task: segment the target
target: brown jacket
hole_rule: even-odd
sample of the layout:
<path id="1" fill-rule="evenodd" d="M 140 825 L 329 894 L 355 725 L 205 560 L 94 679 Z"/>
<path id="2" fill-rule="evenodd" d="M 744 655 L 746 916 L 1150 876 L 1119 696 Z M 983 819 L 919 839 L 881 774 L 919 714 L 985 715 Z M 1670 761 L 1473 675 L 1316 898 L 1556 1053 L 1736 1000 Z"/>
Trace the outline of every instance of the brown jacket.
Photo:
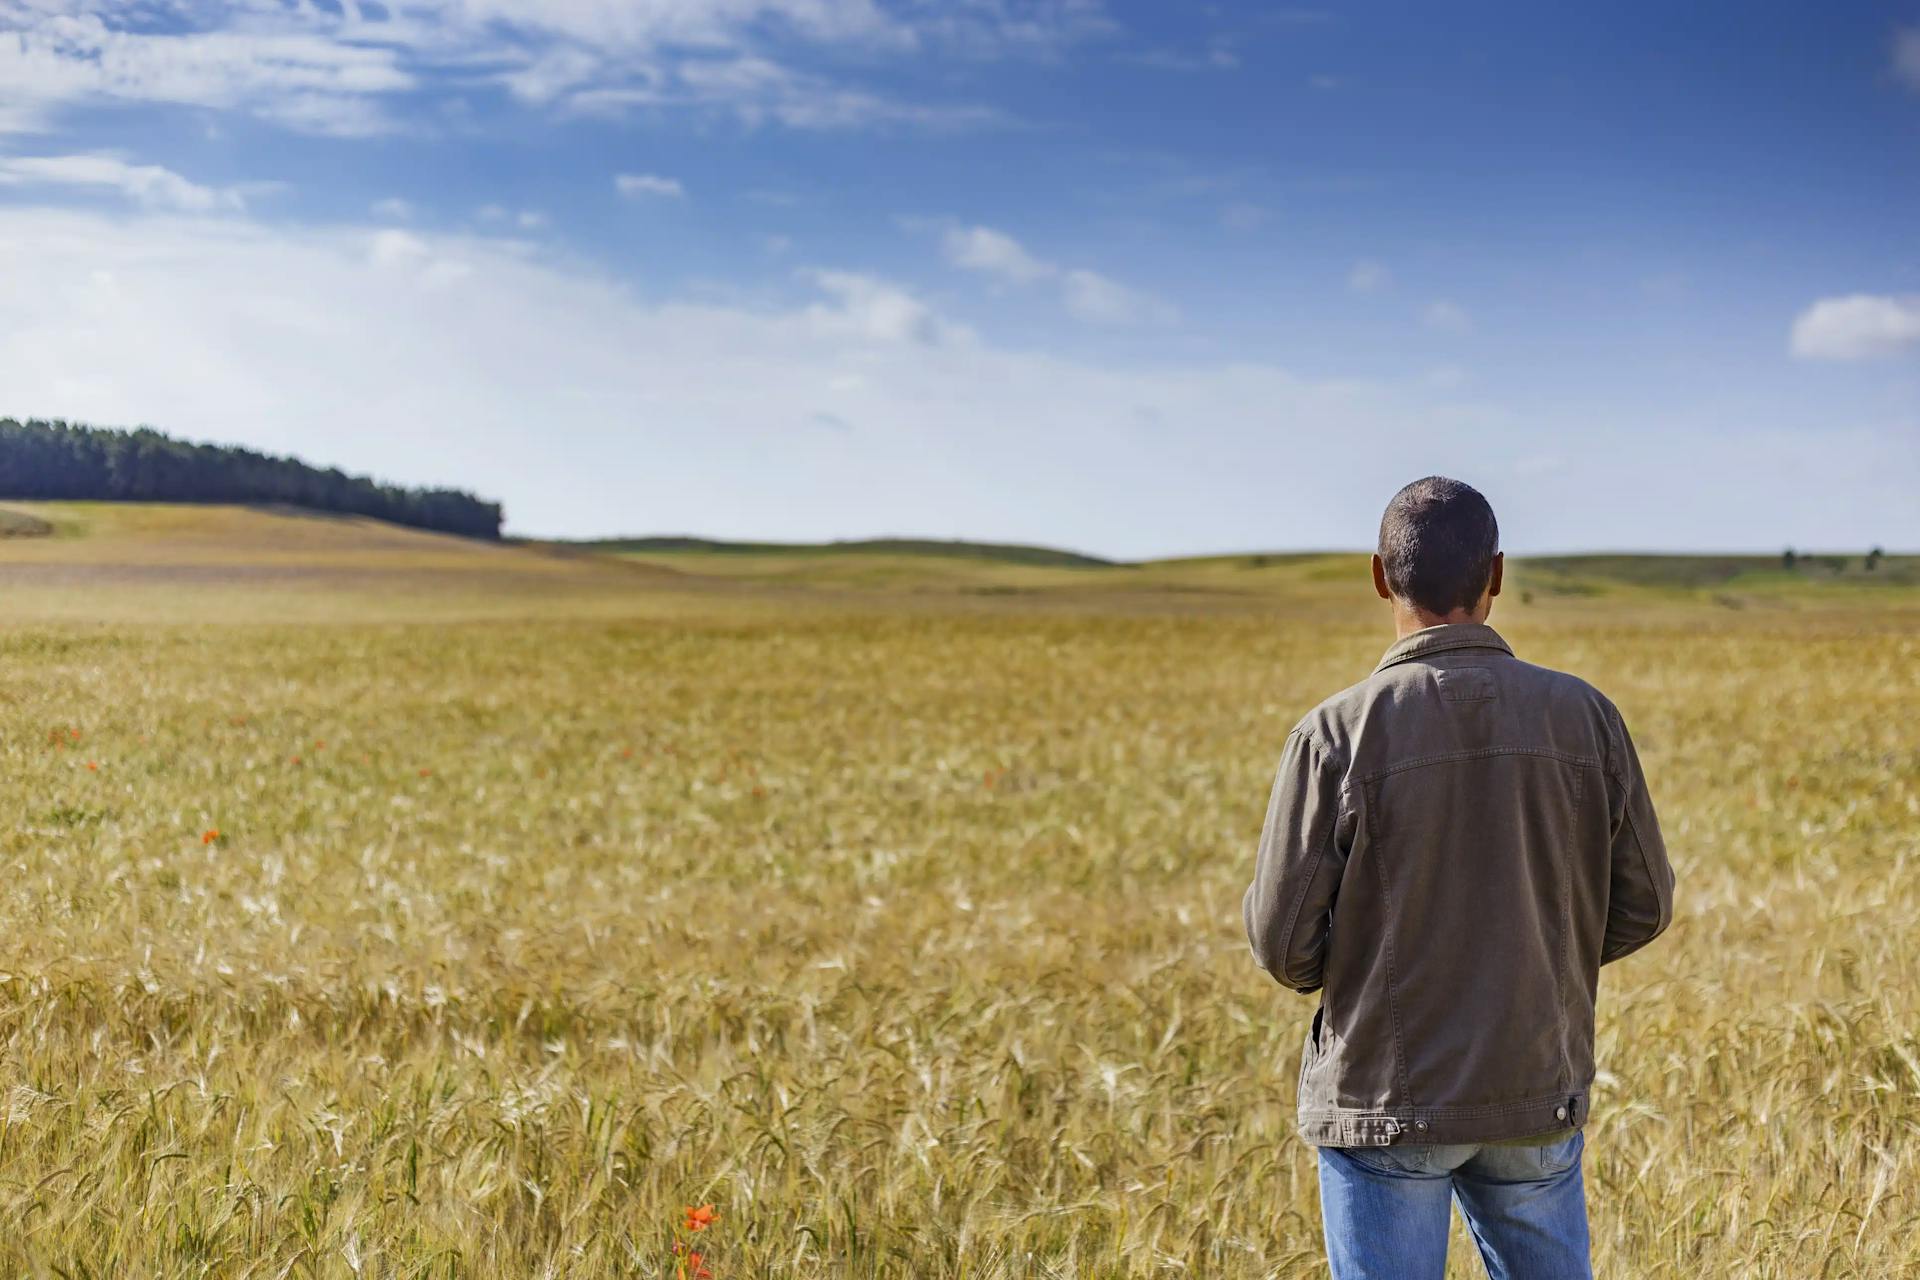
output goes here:
<path id="1" fill-rule="evenodd" d="M 1302 1136 L 1319 1146 L 1492 1142 L 1582 1125 L 1594 1068 L 1594 1005 L 1599 967 L 1646 945 L 1671 922 L 1673 876 L 1636 753 L 1616 708 L 1582 679 L 1519 661 L 1494 629 L 1474 623 L 1429 627 L 1395 643 L 1370 678 L 1325 701 L 1294 728 L 1286 742 L 1243 912 L 1254 956 L 1279 982 L 1299 992 L 1323 992 L 1304 1050 L 1298 1091 Z"/>

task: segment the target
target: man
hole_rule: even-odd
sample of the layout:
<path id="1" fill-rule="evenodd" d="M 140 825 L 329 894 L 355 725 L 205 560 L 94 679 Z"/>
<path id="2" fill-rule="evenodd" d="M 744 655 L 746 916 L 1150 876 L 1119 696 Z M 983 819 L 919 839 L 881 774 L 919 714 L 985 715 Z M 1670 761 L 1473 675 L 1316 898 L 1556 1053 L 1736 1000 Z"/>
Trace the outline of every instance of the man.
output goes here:
<path id="1" fill-rule="evenodd" d="M 1651 942 L 1671 921 L 1673 877 L 1635 750 L 1616 708 L 1583 680 L 1521 661 L 1486 622 L 1504 574 L 1495 515 L 1480 493 L 1460 482 L 1432 476 L 1404 487 L 1386 508 L 1372 569 L 1376 593 L 1391 602 L 1398 639 L 1369 678 L 1321 704 L 1287 738 L 1243 910 L 1254 958 L 1287 988 L 1323 995 L 1306 1040 L 1299 1082 L 1299 1129 L 1318 1150 L 1325 1237 L 1335 1280 L 1440 1280 L 1445 1270 L 1451 1199 L 1456 1199 L 1493 1280 L 1565 1280 L 1592 1275 L 1581 1160 L 1593 1064 L 1597 969 Z"/>

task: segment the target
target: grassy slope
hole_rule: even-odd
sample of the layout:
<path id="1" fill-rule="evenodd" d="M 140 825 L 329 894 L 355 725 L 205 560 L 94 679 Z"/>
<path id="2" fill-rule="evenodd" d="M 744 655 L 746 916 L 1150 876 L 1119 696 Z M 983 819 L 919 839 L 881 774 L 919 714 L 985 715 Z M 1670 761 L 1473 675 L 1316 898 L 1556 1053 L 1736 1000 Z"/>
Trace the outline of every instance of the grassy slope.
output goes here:
<path id="1" fill-rule="evenodd" d="M 1242 554 L 1087 566 L 994 555 L 995 548 L 976 545 L 949 552 L 932 543 L 920 548 L 858 543 L 821 545 L 719 544 L 691 546 L 663 539 L 661 545 L 611 544 L 609 553 L 634 562 L 756 583 L 898 590 L 996 593 L 1168 591 L 1243 596 L 1315 596 L 1367 582 L 1364 554 L 1339 552 Z M 1920 556 L 1887 556 L 1869 573 L 1861 556 L 1807 558 L 1790 572 L 1773 556 L 1603 554 L 1513 559 L 1509 582 L 1514 596 L 1697 599 L 1734 607 L 1750 603 L 1834 599 L 1832 588 L 1911 589 L 1920 586 Z"/>
<path id="2" fill-rule="evenodd" d="M 673 576 L 669 571 L 610 559 L 485 542 L 405 528 L 359 517 L 222 505 L 9 502 L 0 508 L 0 523 L 45 525 L 46 536 L 0 537 L 0 581 L 13 617 L 273 621 L 333 618 L 441 618 L 518 615 L 553 609 L 576 613 L 632 606 L 637 588 Z"/>
<path id="3" fill-rule="evenodd" d="M 662 536 L 637 538 L 592 540 L 572 544 L 588 550 L 641 556 L 664 553 L 702 553 L 770 557 L 852 553 L 888 556 L 922 556 L 990 561 L 1003 563 L 1088 568 L 1109 567 L 1114 561 L 1049 547 L 959 540 L 880 538 L 813 543 L 740 542 L 685 536 Z"/>
<path id="4" fill-rule="evenodd" d="M 1217 610 L 1369 607 L 1365 558 L 1355 553 L 1248 554 L 1114 564 L 1038 548 L 897 541 L 822 545 L 706 544 L 675 538 L 635 550 L 636 544 L 491 544 L 401 528 L 358 518 L 243 507 L 96 503 L 8 503 L 1 508 L 0 577 L 13 617 L 257 620 L 643 614 L 757 607 L 791 609 L 864 601 L 867 607 Z M 1839 573 L 1821 556 L 1789 574 L 1771 557 L 1685 556 L 1586 556 L 1513 561 L 1505 615 L 1653 604 L 1777 608 L 1895 604 L 1920 607 L 1920 557 L 1890 557 L 1868 574 L 1855 556 Z"/>

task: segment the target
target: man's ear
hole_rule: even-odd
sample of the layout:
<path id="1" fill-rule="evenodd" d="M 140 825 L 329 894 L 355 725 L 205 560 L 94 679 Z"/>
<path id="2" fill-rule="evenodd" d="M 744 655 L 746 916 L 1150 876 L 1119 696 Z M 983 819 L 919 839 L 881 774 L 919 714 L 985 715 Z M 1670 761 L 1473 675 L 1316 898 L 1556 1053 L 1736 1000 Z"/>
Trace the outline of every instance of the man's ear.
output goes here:
<path id="1" fill-rule="evenodd" d="M 1390 600 L 1392 596 L 1388 585 L 1383 561 L 1380 555 L 1374 554 L 1371 560 L 1372 577 L 1376 591 L 1380 598 Z"/>
<path id="2" fill-rule="evenodd" d="M 1488 597 L 1495 597 L 1501 593 L 1504 563 L 1504 552 L 1497 552 L 1493 559 L 1488 586 Z"/>

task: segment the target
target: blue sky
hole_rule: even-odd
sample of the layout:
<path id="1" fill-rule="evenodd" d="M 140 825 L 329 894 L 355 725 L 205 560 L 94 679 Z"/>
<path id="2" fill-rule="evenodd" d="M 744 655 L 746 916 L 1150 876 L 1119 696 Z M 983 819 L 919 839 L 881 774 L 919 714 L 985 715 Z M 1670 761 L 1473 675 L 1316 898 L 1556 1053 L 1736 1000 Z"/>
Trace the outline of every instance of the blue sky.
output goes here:
<path id="1" fill-rule="evenodd" d="M 1121 555 L 1363 545 L 1397 484 L 1437 470 L 1475 482 L 1494 499 L 1512 550 L 1915 547 L 1920 533 L 1920 3 L 1154 5 L 1083 0 L 238 0 L 0 0 L 0 414 L 57 415 L 266 447 L 407 482 L 456 483 L 504 500 L 514 532 L 563 536 L 666 531 L 785 539 L 903 533 L 1039 541 Z"/>

